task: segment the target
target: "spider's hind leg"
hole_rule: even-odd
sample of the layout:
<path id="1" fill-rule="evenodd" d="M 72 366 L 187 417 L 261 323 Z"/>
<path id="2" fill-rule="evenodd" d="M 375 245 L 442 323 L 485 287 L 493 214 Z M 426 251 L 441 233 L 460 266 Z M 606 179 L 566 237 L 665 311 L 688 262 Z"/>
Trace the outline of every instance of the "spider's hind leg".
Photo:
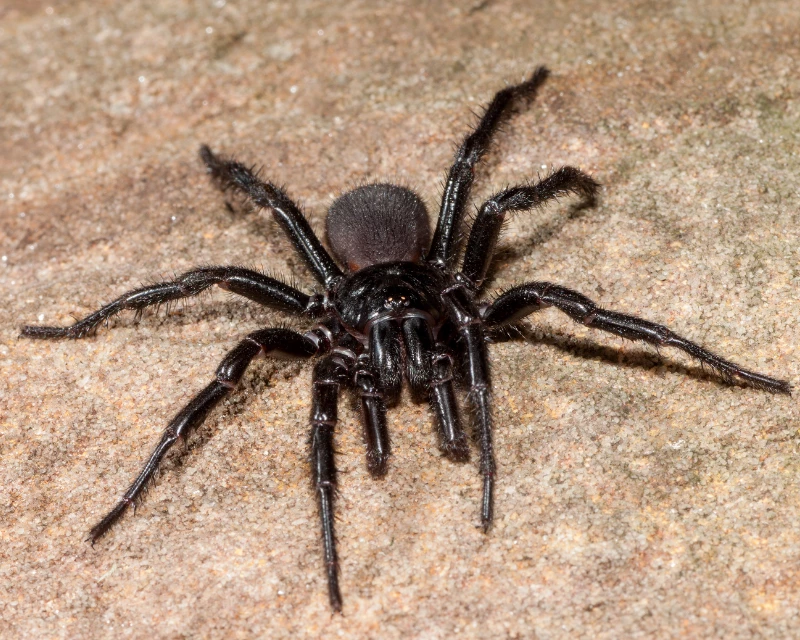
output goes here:
<path id="1" fill-rule="evenodd" d="M 213 153 L 208 146 L 204 145 L 200 149 L 200 156 L 207 168 L 208 173 L 217 181 L 223 189 L 233 188 L 245 195 L 259 208 L 271 209 L 276 219 L 288 236 L 294 246 L 319 281 L 328 288 L 343 274 L 314 233 L 309 223 L 296 203 L 279 187 L 269 182 L 260 179 L 254 170 L 234 160 L 223 158 Z"/>
<path id="2" fill-rule="evenodd" d="M 21 336 L 39 339 L 82 338 L 93 333 L 99 325 L 124 310 L 135 310 L 138 316 L 148 307 L 171 303 L 178 300 L 195 296 L 214 285 L 235 294 L 241 295 L 260 304 L 299 314 L 315 315 L 319 313 L 321 304 L 318 296 L 312 297 L 280 281 L 253 270 L 232 266 L 212 266 L 195 269 L 184 273 L 173 280 L 150 285 L 130 291 L 70 326 L 65 327 L 29 326 L 22 327 Z"/>
<path id="3" fill-rule="evenodd" d="M 546 282 L 532 282 L 512 288 L 503 294 L 484 310 L 482 316 L 487 326 L 499 326 L 517 321 L 529 314 L 553 305 L 577 322 L 632 340 L 641 340 L 657 346 L 671 346 L 681 350 L 713 369 L 727 382 L 738 380 L 750 386 L 773 392 L 790 394 L 792 389 L 790 383 L 749 370 L 723 358 L 661 325 L 634 316 L 600 308 L 592 300 L 573 290 Z"/>
<path id="4" fill-rule="evenodd" d="M 457 151 L 444 188 L 436 230 L 427 257 L 427 261 L 442 267 L 447 266 L 454 258 L 459 230 L 474 179 L 474 168 L 488 149 L 491 141 L 503 120 L 509 115 L 512 106 L 517 98 L 532 98 L 550 74 L 546 67 L 538 67 L 527 81 L 507 87 L 497 92 L 483 113 L 477 126 L 464 140 Z"/>

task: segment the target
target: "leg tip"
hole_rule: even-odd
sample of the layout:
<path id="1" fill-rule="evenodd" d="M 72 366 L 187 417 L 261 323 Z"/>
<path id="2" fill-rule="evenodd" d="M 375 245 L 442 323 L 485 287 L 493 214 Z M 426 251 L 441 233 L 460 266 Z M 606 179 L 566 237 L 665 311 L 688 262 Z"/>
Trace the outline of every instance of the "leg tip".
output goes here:
<path id="1" fill-rule="evenodd" d="M 90 529 L 85 540 L 87 542 L 93 547 L 99 538 L 103 536 L 106 531 L 106 529 L 101 528 L 101 522 Z"/>
<path id="2" fill-rule="evenodd" d="M 339 590 L 338 578 L 334 572 L 333 576 L 329 574 L 329 585 L 328 583 L 329 600 L 330 606 L 334 614 L 342 614 L 342 599 L 340 589 Z"/>
<path id="3" fill-rule="evenodd" d="M 483 480 L 483 494 L 481 508 L 481 523 L 484 533 L 487 533 L 493 521 L 493 481 L 494 477 L 493 473 L 485 473 Z"/>
<path id="4" fill-rule="evenodd" d="M 108 531 L 115 523 L 133 502 L 128 499 L 123 499 L 99 522 L 95 526 L 90 529 L 87 539 L 92 545 Z"/>
<path id="5" fill-rule="evenodd" d="M 389 454 L 367 454 L 367 467 L 370 474 L 373 478 L 378 478 L 383 477 L 387 474 L 388 468 L 388 464 Z"/>
<path id="6" fill-rule="evenodd" d="M 453 441 L 441 443 L 440 446 L 440 450 L 443 456 L 454 462 L 461 463 L 468 461 L 470 456 L 470 452 L 466 437 L 461 438 Z"/>
<path id="7" fill-rule="evenodd" d="M 43 339 L 47 339 L 71 337 L 78 337 L 73 335 L 69 327 L 64 328 L 60 327 L 38 326 L 26 325 L 21 328 L 19 338 Z"/>
<path id="8" fill-rule="evenodd" d="M 531 76 L 531 81 L 536 81 L 541 82 L 551 75 L 551 71 L 545 65 L 541 65 L 536 68 Z"/>
<path id="9" fill-rule="evenodd" d="M 199 156 L 209 172 L 212 172 L 217 164 L 218 164 L 218 160 L 208 145 L 202 144 L 199 149 Z"/>
<path id="10" fill-rule="evenodd" d="M 516 90 L 520 92 L 524 95 L 532 95 L 546 80 L 550 75 L 550 70 L 545 66 L 539 66 L 534 70 L 529 79 L 520 85 L 517 85 Z"/>

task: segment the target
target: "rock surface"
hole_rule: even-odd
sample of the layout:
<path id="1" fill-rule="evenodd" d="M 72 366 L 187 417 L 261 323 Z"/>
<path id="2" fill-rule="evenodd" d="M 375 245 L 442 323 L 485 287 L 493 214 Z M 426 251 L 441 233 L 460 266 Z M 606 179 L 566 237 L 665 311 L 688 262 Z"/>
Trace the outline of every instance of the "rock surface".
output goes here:
<path id="1" fill-rule="evenodd" d="M 209 185 L 196 154 L 201 142 L 255 164 L 304 204 L 317 230 L 333 198 L 352 184 L 389 179 L 413 186 L 435 212 L 443 175 L 476 110 L 498 89 L 546 63 L 554 72 L 537 100 L 513 119 L 478 172 L 475 199 L 563 164 L 581 166 L 605 185 L 597 208 L 578 211 L 567 201 L 515 218 L 508 228 L 490 290 L 533 279 L 565 283 L 609 307 L 661 322 L 753 369 L 800 382 L 800 134 L 800 3 L 785 1 L 655 3 L 479 1 L 471 3 L 263 2 L 258 0 L 89 2 L 6 0 L 0 8 L 0 636 L 7 638 L 347 637 L 352 638 L 709 638 L 789 637 L 797 632 L 800 603 L 800 468 L 797 399 L 723 384 L 685 357 L 591 331 L 550 310 L 531 318 L 529 339 L 492 345 L 499 482 L 496 524 L 487 536 L 476 528 L 480 482 L 473 462 L 455 466 L 438 455 L 428 410 L 405 397 L 389 417 L 395 452 L 387 479 L 373 482 L 365 468 L 358 413 L 344 402 L 336 441 L 341 472 L 338 528 L 345 615 L 332 617 L 327 601 L 315 507 L 306 460 L 310 365 L 262 361 L 166 469 L 142 505 L 92 548 L 85 534 L 128 485 L 169 419 L 211 376 L 222 355 L 249 331 L 288 319 L 221 293 L 137 322 L 128 314 L 86 341 L 37 342 L 17 339 L 21 324 L 67 324 L 128 289 L 199 264 L 251 264 L 293 276 L 308 291 L 316 286 L 267 214 L 233 208 Z"/>

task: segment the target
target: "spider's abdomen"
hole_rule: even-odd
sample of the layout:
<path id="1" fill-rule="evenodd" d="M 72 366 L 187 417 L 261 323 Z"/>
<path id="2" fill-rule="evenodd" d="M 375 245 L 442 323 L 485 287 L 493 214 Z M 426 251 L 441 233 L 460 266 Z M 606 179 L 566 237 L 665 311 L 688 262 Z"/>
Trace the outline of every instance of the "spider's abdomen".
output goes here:
<path id="1" fill-rule="evenodd" d="M 385 183 L 365 185 L 345 193 L 332 203 L 326 218 L 326 231 L 329 243 L 336 258 L 353 272 L 375 264 L 398 262 L 418 262 L 429 246 L 430 230 L 426 207 L 417 194 L 407 188 Z"/>
<path id="2" fill-rule="evenodd" d="M 432 322 L 439 323 L 445 312 L 441 300 L 440 293 L 446 284 L 440 271 L 426 265 L 409 262 L 396 262 L 371 266 L 353 273 L 340 285 L 334 296 L 334 304 L 338 315 L 349 331 L 364 335 L 368 335 L 370 326 L 379 318 L 392 318 L 401 319 L 414 315 L 429 316 Z"/>

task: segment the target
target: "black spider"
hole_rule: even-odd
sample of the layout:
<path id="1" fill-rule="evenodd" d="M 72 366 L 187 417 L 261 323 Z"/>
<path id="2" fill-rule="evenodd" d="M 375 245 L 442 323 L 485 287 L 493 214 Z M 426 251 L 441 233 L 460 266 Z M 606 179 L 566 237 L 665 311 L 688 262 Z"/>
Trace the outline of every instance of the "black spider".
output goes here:
<path id="1" fill-rule="evenodd" d="M 245 195 L 258 208 L 270 209 L 322 287 L 324 293 L 309 295 L 257 271 L 231 266 L 204 267 L 187 272 L 172 281 L 148 286 L 127 293 L 68 328 L 25 326 L 21 335 L 33 338 L 81 338 L 93 332 L 98 325 L 123 309 L 137 310 L 195 295 L 213 285 L 265 305 L 316 320 L 317 324 L 304 334 L 283 328 L 266 328 L 250 334 L 225 356 L 214 379 L 172 419 L 143 469 L 117 505 L 89 532 L 92 543 L 105 534 L 142 492 L 172 445 L 197 427 L 238 382 L 254 357 L 269 355 L 300 358 L 321 357 L 314 368 L 310 439 L 313 479 L 318 500 L 331 607 L 341 610 L 334 531 L 335 472 L 333 442 L 340 388 L 355 389 L 363 411 L 368 470 L 374 477 L 385 475 L 391 446 L 386 426 L 386 407 L 397 401 L 404 375 L 415 398 L 427 398 L 435 414 L 441 452 L 453 461 L 467 460 L 469 448 L 459 420 L 454 390 L 455 371 L 468 387 L 483 481 L 480 522 L 486 531 L 492 522 L 495 467 L 493 455 L 489 374 L 486 352 L 487 332 L 553 305 L 577 322 L 627 338 L 680 349 L 712 368 L 727 382 L 738 380 L 764 390 L 790 394 L 791 384 L 745 369 L 652 322 L 597 307 L 590 299 L 570 289 L 544 282 L 532 282 L 512 288 L 490 302 L 478 302 L 506 214 L 531 209 L 561 195 L 574 194 L 592 200 L 599 184 L 578 169 L 564 166 L 534 184 L 510 187 L 493 195 L 480 208 L 469 235 L 460 270 L 454 265 L 458 252 L 457 239 L 477 164 L 516 98 L 532 98 L 549 73 L 540 66 L 526 82 L 499 91 L 458 150 L 446 182 L 435 233 L 431 241 L 426 206 L 412 190 L 389 184 L 370 184 L 346 192 L 333 203 L 327 215 L 326 230 L 335 261 L 314 234 L 297 205 L 280 188 L 259 178 L 252 169 L 217 156 L 205 145 L 199 151 L 209 173 L 225 189 L 231 188 Z"/>

